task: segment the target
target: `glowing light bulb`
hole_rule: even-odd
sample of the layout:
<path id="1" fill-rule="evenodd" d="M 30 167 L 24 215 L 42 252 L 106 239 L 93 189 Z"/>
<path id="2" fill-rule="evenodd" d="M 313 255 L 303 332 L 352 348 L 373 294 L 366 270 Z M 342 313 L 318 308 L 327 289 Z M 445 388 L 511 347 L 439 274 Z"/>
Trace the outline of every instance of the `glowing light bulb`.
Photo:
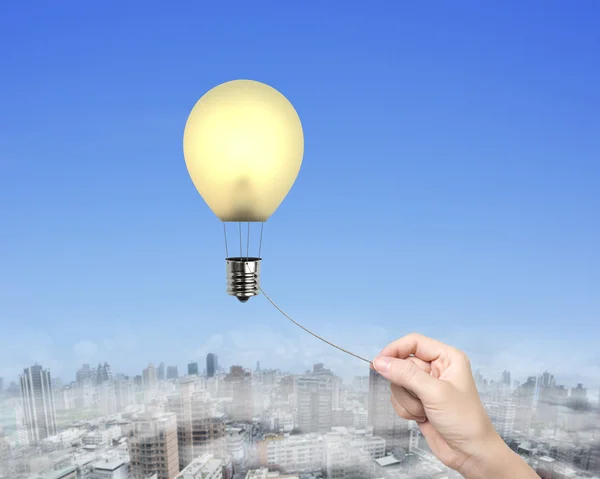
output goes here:
<path id="1" fill-rule="evenodd" d="M 292 104 L 279 92 L 266 84 L 249 80 L 234 80 L 217 86 L 206 93 L 194 106 L 186 122 L 183 139 L 183 150 L 187 169 L 196 188 L 214 214 L 225 223 L 242 222 L 265 222 L 277 209 L 289 192 L 297 177 L 301 166 L 304 149 L 304 140 L 301 122 Z M 240 251 L 240 257 L 227 257 L 227 291 L 242 301 L 258 293 L 260 266 L 261 257 L 243 257 Z"/>

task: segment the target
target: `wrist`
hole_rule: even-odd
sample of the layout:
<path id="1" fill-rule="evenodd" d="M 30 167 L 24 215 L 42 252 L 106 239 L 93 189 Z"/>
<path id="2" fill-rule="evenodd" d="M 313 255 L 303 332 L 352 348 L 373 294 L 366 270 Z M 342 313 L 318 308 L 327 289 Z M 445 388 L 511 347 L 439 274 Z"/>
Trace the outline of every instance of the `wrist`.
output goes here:
<path id="1" fill-rule="evenodd" d="M 496 432 L 493 437 L 486 441 L 481 451 L 469 459 L 458 472 L 466 479 L 521 479 L 540 478 L 519 455 L 513 452 Z"/>

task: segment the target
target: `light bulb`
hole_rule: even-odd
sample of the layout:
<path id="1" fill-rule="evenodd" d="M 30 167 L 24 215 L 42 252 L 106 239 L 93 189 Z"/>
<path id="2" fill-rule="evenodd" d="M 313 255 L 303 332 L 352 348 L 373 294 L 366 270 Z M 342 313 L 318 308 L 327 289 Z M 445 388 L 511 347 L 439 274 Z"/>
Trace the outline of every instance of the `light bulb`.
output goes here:
<path id="1" fill-rule="evenodd" d="M 266 84 L 249 80 L 235 80 L 218 85 L 203 95 L 193 108 L 186 122 L 183 138 L 183 150 L 187 169 L 196 188 L 214 214 L 224 222 L 264 222 L 275 212 L 290 190 L 298 175 L 303 158 L 304 144 L 302 125 L 293 105 L 279 92 Z M 261 257 L 242 257 L 241 251 L 240 256 L 226 258 L 227 270 L 228 292 L 243 301 L 258 293 L 260 266 Z"/>

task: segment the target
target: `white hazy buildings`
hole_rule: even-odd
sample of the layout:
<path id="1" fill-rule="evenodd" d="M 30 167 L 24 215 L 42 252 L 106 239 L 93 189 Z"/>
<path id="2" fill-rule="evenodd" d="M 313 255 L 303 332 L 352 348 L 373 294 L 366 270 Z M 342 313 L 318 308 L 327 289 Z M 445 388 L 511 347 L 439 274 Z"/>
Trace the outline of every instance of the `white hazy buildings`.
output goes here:
<path id="1" fill-rule="evenodd" d="M 351 433 L 345 428 L 337 427 L 325 436 L 324 467 L 328 478 L 355 478 L 371 477 L 374 468 L 375 460 L 385 456 L 386 443 L 384 439 L 372 436 L 372 430 L 358 430 Z"/>
<path id="2" fill-rule="evenodd" d="M 259 443 L 259 458 L 261 467 L 274 468 L 279 467 L 284 470 L 289 472 L 318 469 L 322 467 L 324 449 L 322 436 L 314 434 L 296 436 L 284 435 L 267 435 L 264 440 Z"/>
<path id="3" fill-rule="evenodd" d="M 223 468 L 224 464 L 222 460 L 214 457 L 212 454 L 205 454 L 195 459 L 176 476 L 176 479 L 223 479 Z"/>

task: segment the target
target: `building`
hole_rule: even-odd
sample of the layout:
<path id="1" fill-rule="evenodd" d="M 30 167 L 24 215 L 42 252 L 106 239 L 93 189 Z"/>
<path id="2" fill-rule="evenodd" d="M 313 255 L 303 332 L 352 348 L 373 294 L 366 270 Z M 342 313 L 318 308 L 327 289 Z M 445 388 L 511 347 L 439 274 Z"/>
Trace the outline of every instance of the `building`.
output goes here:
<path id="1" fill-rule="evenodd" d="M 157 370 L 157 380 L 160 382 L 164 381 L 166 377 L 165 370 L 165 366 L 164 362 L 161 362 L 158 367 Z"/>
<path id="2" fill-rule="evenodd" d="M 289 436 L 278 434 L 266 435 L 263 440 L 259 442 L 258 447 L 260 466 L 280 470 L 290 473 L 300 471 L 320 470 L 322 467 L 324 448 L 322 436 L 315 434 Z"/>
<path id="3" fill-rule="evenodd" d="M 190 362 L 187 367 L 188 373 L 188 375 L 193 376 L 197 376 L 199 372 L 198 363 L 199 362 Z"/>
<path id="4" fill-rule="evenodd" d="M 320 374 L 297 377 L 296 385 L 298 414 L 297 423 L 298 427 L 302 433 L 326 433 L 330 431 L 332 426 L 333 392 L 333 376 L 329 374 Z"/>
<path id="5" fill-rule="evenodd" d="M 259 469 L 249 470 L 246 475 L 244 479 L 299 479 L 299 476 L 297 475 L 280 474 L 276 472 L 270 472 L 268 468 L 261 468 Z"/>
<path id="6" fill-rule="evenodd" d="M 157 385 L 157 374 L 156 369 L 152 363 L 150 363 L 147 368 L 143 370 L 143 383 L 144 387 L 148 390 L 154 390 Z"/>
<path id="7" fill-rule="evenodd" d="M 211 378 L 212 376 L 213 378 L 218 369 L 218 360 L 217 355 L 213 354 L 214 353 L 209 353 L 206 358 L 206 369 L 207 377 Z"/>
<path id="8" fill-rule="evenodd" d="M 381 438 L 372 436 L 371 431 L 361 430 L 350 433 L 345 427 L 336 428 L 325 436 L 324 468 L 328 478 L 360 479 L 372 477 L 375 465 L 375 460 L 384 457 L 386 448 L 385 441 Z"/>
<path id="9" fill-rule="evenodd" d="M 96 370 L 96 385 L 100 385 L 112 379 L 112 374 L 110 366 L 105 362 L 104 365 L 100 364 Z"/>
<path id="10" fill-rule="evenodd" d="M 409 448 L 410 436 L 408 425 L 408 421 L 398 416 L 393 408 L 390 398 L 390 382 L 375 371 L 371 369 L 370 373 L 368 403 L 368 424 L 373 427 L 373 434 L 384 439 L 386 443 L 387 452 L 391 452 L 398 457 L 402 457 Z"/>
<path id="11" fill-rule="evenodd" d="M 177 422 L 176 415 L 172 413 L 144 413 L 133 420 L 128 436 L 129 449 L 131 465 L 131 479 L 145 479 L 153 474 L 157 474 L 157 479 L 173 479 L 179 473 L 179 463 L 177 439 Z"/>
<path id="12" fill-rule="evenodd" d="M 216 458 L 210 454 L 205 454 L 195 459 L 176 476 L 177 479 L 223 479 L 223 471 L 224 465 L 223 460 Z"/>
<path id="13" fill-rule="evenodd" d="M 43 367 L 37 364 L 24 370 L 24 373 L 20 377 L 21 395 L 23 403 L 25 420 L 27 427 L 29 442 L 31 445 L 36 444 L 47 438 L 56 434 L 56 421 L 54 400 L 54 396 L 52 391 L 50 371 L 42 368 Z"/>
<path id="14" fill-rule="evenodd" d="M 251 422 L 254 410 L 252 386 L 252 378 L 251 373 L 247 372 L 240 366 L 232 366 L 224 381 L 226 389 L 231 391 L 233 401 L 231 407 L 231 416 L 234 421 L 240 421 Z"/>
<path id="15" fill-rule="evenodd" d="M 89 479 L 128 479 L 129 462 L 122 458 L 107 458 L 94 464 L 93 464 L 91 473 Z"/>
<path id="16" fill-rule="evenodd" d="M 509 397 L 502 400 L 486 404 L 486 408 L 491 421 L 496 430 L 505 441 L 509 441 L 513 436 L 514 427 L 516 412 L 516 406 L 513 397 Z"/>
<path id="17" fill-rule="evenodd" d="M 216 457 L 224 457 L 225 449 L 225 434 L 226 428 L 224 418 L 216 416 L 212 413 L 212 404 L 206 391 L 196 391 L 196 381 L 191 379 L 181 381 L 179 393 L 167 397 L 167 407 L 169 411 L 176 414 L 177 420 L 177 432 L 180 470 L 184 468 L 201 455 L 210 454 Z"/>
<path id="18" fill-rule="evenodd" d="M 167 380 L 176 379 L 179 377 L 178 374 L 178 367 L 176 366 L 169 366 L 167 367 L 166 378 Z"/>
<path id="19" fill-rule="evenodd" d="M 533 417 L 533 413 L 534 401 L 537 389 L 536 378 L 532 376 L 528 378 L 526 382 L 520 385 L 513 393 L 513 397 L 515 406 L 514 431 L 518 431 L 527 436 L 529 435 Z"/>

